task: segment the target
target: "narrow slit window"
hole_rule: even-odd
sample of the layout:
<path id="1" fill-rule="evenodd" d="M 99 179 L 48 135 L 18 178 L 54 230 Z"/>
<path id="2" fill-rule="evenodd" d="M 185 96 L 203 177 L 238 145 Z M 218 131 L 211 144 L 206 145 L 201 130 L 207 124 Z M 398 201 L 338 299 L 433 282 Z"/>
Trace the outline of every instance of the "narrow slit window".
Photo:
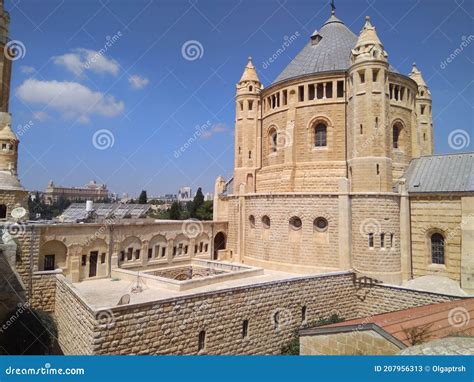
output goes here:
<path id="1" fill-rule="evenodd" d="M 383 233 L 381 233 L 380 238 L 380 244 L 381 248 L 385 248 L 385 234 Z"/>
<path id="2" fill-rule="evenodd" d="M 243 322 L 242 329 L 242 338 L 247 338 L 248 336 L 249 321 L 248 320 L 244 320 Z"/>
<path id="3" fill-rule="evenodd" d="M 369 248 L 373 248 L 374 246 L 374 235 L 373 233 L 369 233 L 368 236 L 368 242 Z"/>
<path id="4" fill-rule="evenodd" d="M 203 329 L 203 331 L 200 331 L 198 339 L 198 351 L 200 351 L 204 350 L 205 347 L 206 333 Z"/>

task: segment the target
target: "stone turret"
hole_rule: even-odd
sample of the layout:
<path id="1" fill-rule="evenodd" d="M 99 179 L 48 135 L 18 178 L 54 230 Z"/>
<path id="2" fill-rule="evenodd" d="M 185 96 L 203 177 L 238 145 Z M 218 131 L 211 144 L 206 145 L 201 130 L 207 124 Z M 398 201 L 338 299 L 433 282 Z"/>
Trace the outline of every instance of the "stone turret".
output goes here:
<path id="1" fill-rule="evenodd" d="M 431 94 L 428 87 L 425 82 L 420 71 L 417 67 L 415 63 L 413 63 L 413 67 L 409 77 L 415 81 L 419 87 L 416 95 L 416 99 L 417 135 L 416 143 L 413 148 L 413 157 L 417 157 L 425 155 L 432 155 L 434 150 L 433 124 L 432 121 L 432 105 Z"/>
<path id="2" fill-rule="evenodd" d="M 392 190 L 392 166 L 390 140 L 389 118 L 390 104 L 387 96 L 388 88 L 388 76 L 389 64 L 387 59 L 388 55 L 376 33 L 375 27 L 371 23 L 370 18 L 366 17 L 365 24 L 351 53 L 351 65 L 349 69 L 348 104 L 348 152 L 349 174 L 352 191 L 385 192 Z"/>
<path id="3" fill-rule="evenodd" d="M 19 141 L 11 127 L 11 116 L 8 112 L 12 63 L 11 59 L 15 56 L 11 54 L 4 54 L 6 45 L 8 41 L 9 15 L 3 8 L 3 1 L 0 0 L 0 48 L 2 52 L 0 56 L 0 143 L 0 220 L 12 220 L 11 211 L 17 207 L 27 208 L 28 194 L 21 185 L 17 177 L 17 166 Z M 26 214 L 21 218 L 27 218 Z"/>
<path id="4" fill-rule="evenodd" d="M 245 192 L 250 193 L 255 192 L 255 182 L 256 170 L 260 167 L 261 153 L 261 137 L 259 128 L 261 115 L 260 106 L 260 93 L 262 89 L 262 85 L 259 79 L 251 58 L 249 57 L 240 81 L 237 83 L 236 100 L 235 142 L 235 167 L 234 178 L 235 190 L 239 190 L 241 184 L 245 184 Z"/>

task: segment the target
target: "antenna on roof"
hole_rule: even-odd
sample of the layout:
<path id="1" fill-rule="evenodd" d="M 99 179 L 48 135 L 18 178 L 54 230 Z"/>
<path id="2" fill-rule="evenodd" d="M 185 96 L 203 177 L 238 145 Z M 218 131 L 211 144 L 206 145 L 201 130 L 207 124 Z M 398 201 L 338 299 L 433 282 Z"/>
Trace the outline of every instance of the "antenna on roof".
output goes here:
<path id="1" fill-rule="evenodd" d="M 335 5 L 334 0 L 331 0 L 331 5 L 330 3 L 331 7 L 331 11 L 332 9 L 331 14 L 334 15 L 335 15 L 335 11 L 336 9 Z"/>

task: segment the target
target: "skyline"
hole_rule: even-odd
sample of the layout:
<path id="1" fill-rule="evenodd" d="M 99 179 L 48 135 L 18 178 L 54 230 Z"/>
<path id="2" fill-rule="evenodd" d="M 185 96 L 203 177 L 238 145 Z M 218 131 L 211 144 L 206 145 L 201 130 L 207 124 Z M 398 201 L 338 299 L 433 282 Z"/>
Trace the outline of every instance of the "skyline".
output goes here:
<path id="1" fill-rule="evenodd" d="M 144 189 L 151 195 L 170 193 L 185 185 L 212 193 L 215 178 L 220 174 L 229 179 L 233 169 L 233 129 L 235 84 L 240 78 L 248 56 L 252 56 L 260 79 L 267 87 L 307 42 L 310 35 L 326 21 L 330 14 L 329 1 L 292 3 L 267 1 L 256 4 L 244 1 L 215 3 L 209 2 L 191 2 L 157 3 L 152 1 L 128 2 L 68 2 L 17 3 L 7 1 L 5 7 L 11 14 L 10 37 L 24 44 L 24 53 L 14 62 L 10 111 L 13 116 L 13 128 L 20 139 L 19 175 L 25 187 L 32 190 L 43 190 L 50 179 L 63 186 L 79 186 L 93 179 L 108 186 L 112 192 L 134 195 Z M 370 15 L 393 66 L 407 76 L 415 60 L 432 92 L 436 154 L 472 151 L 473 93 L 472 82 L 465 82 L 465 74 L 473 70 L 472 26 L 473 4 L 445 2 L 412 1 L 392 2 L 340 1 L 336 1 L 336 14 L 357 35 L 366 15 Z M 467 132 L 462 149 L 453 144 L 450 134 L 459 129 Z M 248 27 L 244 30 L 236 27 L 243 17 Z M 268 4 L 275 4 L 273 12 L 268 13 Z M 465 45 L 460 54 L 454 50 Z"/>

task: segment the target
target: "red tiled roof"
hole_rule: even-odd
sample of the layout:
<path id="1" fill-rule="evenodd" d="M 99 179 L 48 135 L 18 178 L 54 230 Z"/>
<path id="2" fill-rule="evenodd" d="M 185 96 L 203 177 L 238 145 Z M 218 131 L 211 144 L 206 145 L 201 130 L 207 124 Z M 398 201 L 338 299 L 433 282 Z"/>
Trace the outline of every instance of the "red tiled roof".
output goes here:
<path id="1" fill-rule="evenodd" d="M 375 324 L 408 346 L 412 345 L 407 335 L 406 331 L 413 328 L 425 329 L 426 334 L 425 339 L 430 340 L 447 337 L 456 333 L 469 336 L 474 336 L 474 297 L 469 299 L 459 300 L 442 303 L 423 306 L 356 319 L 346 321 L 339 323 L 322 326 L 319 328 L 345 327 L 343 326 L 356 325 Z"/>

